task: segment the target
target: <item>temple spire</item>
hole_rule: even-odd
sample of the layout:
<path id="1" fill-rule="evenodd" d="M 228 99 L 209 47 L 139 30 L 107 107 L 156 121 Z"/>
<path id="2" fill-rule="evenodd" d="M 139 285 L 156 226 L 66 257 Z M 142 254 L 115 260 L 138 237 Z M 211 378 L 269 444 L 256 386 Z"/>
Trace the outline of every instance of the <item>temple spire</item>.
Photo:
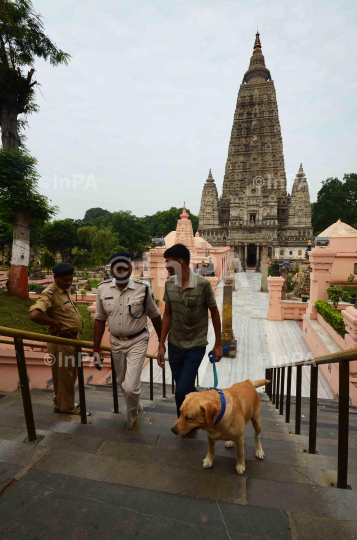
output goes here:
<path id="1" fill-rule="evenodd" d="M 183 210 L 183 211 L 181 215 L 180 216 L 181 219 L 188 219 L 189 217 L 189 215 L 186 210 L 185 203 L 184 201 Z"/>
<path id="2" fill-rule="evenodd" d="M 259 37 L 260 35 L 258 31 L 257 30 L 256 37 L 254 45 L 254 49 L 253 49 L 254 51 L 259 50 L 261 50 L 261 46 L 260 37 Z"/>
<path id="3" fill-rule="evenodd" d="M 207 182 L 212 182 L 210 183 L 214 182 L 213 175 L 212 177 L 211 169 L 209 169 L 209 172 L 208 177 L 206 181 Z"/>
<path id="4" fill-rule="evenodd" d="M 262 79 L 266 81 L 271 80 L 270 71 L 266 68 L 260 40 L 260 35 L 258 31 L 257 31 L 252 55 L 250 61 L 250 65 L 248 70 L 245 74 L 243 79 L 243 83 L 248 83 L 253 80 L 254 82 L 258 79 Z"/>

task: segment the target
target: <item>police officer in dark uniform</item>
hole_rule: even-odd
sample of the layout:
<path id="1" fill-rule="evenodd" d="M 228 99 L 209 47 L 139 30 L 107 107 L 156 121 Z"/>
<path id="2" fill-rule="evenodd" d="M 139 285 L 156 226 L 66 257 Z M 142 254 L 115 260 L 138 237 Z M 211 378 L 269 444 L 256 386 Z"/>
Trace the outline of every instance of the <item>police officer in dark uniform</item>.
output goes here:
<path id="1" fill-rule="evenodd" d="M 82 326 L 82 320 L 76 303 L 69 292 L 70 287 L 73 281 L 74 268 L 71 264 L 62 262 L 52 267 L 54 282 L 43 291 L 37 301 L 30 309 L 30 319 L 35 323 L 46 326 L 50 335 L 71 339 L 77 339 Z M 54 390 L 54 412 L 79 415 L 80 411 L 75 404 L 75 384 L 77 376 L 76 348 L 72 346 L 48 343 L 48 356 L 51 361 L 52 374 Z"/>

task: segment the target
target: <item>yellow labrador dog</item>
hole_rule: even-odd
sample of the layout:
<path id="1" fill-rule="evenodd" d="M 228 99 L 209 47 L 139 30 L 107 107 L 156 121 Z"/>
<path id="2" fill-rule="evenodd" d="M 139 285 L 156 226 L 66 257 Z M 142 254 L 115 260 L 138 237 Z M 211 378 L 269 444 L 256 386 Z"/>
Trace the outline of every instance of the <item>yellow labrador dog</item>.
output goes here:
<path id="1" fill-rule="evenodd" d="M 265 457 L 260 440 L 260 435 L 262 427 L 260 416 L 260 398 L 256 388 L 266 385 L 269 381 L 265 379 L 254 381 L 248 380 L 238 383 L 227 389 L 221 390 L 225 397 L 221 398 L 220 393 L 214 389 L 202 392 L 193 392 L 187 395 L 180 409 L 180 417 L 172 428 L 172 432 L 177 435 L 183 437 L 189 436 L 198 429 L 203 429 L 206 433 L 208 440 L 208 453 L 203 462 L 203 468 L 212 468 L 215 455 L 215 440 L 221 440 L 227 441 L 225 445 L 228 449 L 233 447 L 235 441 L 237 450 L 237 461 L 236 470 L 239 475 L 243 474 L 245 470 L 244 445 L 244 427 L 251 420 L 255 431 L 256 457 L 261 460 Z M 223 417 L 224 401 L 226 405 Z"/>

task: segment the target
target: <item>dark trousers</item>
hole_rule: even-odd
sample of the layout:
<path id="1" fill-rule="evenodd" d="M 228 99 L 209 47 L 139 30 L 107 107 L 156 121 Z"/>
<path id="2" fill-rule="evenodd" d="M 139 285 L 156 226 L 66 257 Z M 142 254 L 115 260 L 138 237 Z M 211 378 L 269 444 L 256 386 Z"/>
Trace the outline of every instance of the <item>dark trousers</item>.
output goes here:
<path id="1" fill-rule="evenodd" d="M 206 347 L 194 347 L 190 349 L 181 349 L 169 343 L 168 346 L 168 352 L 169 362 L 176 385 L 175 398 L 178 417 L 180 416 L 180 408 L 187 394 L 196 391 L 195 382 L 199 367 L 205 354 Z"/>

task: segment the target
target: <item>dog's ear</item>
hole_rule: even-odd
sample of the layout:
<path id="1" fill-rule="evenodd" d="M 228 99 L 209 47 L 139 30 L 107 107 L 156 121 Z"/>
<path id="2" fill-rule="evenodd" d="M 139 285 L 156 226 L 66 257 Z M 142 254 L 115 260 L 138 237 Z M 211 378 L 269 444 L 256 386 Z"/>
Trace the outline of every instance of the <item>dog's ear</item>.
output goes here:
<path id="1" fill-rule="evenodd" d="M 210 428 L 213 426 L 215 416 L 218 414 L 218 409 L 217 405 L 211 402 L 208 402 L 201 406 L 201 410 L 204 412 L 207 427 Z"/>

